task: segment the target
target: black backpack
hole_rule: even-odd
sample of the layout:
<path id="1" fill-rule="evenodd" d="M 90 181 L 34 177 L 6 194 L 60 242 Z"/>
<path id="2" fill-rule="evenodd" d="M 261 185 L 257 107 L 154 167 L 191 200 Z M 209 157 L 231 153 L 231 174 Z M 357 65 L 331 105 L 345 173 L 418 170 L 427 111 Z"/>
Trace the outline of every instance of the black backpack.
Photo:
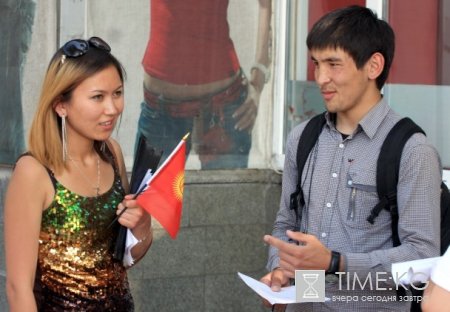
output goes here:
<path id="1" fill-rule="evenodd" d="M 377 162 L 377 170 L 376 175 L 377 187 L 377 191 L 380 201 L 371 211 L 367 221 L 373 224 L 383 208 L 391 212 L 392 223 L 393 244 L 395 248 L 401 244 L 398 236 L 398 210 L 396 196 L 401 156 L 404 145 L 413 134 L 419 132 L 425 134 L 425 132 L 409 118 L 403 118 L 391 129 L 382 145 Z M 325 123 L 325 113 L 322 113 L 312 118 L 305 127 L 300 138 L 297 150 L 297 158 L 298 180 L 295 192 L 291 194 L 290 201 L 290 209 L 294 210 L 298 218 L 301 218 L 301 211 L 298 210 L 299 204 L 303 207 L 305 203 L 303 192 L 301 185 L 301 178 L 303 170 L 310 152 L 315 145 Z M 443 181 L 441 184 L 441 254 L 444 253 L 450 244 L 450 192 Z"/>
<path id="2" fill-rule="evenodd" d="M 377 191 L 380 201 L 371 211 L 367 221 L 373 224 L 383 208 L 390 212 L 392 220 L 392 230 L 393 246 L 395 247 L 401 244 L 398 234 L 398 224 L 397 189 L 401 156 L 404 145 L 413 134 L 419 132 L 425 134 L 425 132 L 409 118 L 403 118 L 391 129 L 382 145 L 377 162 L 376 178 L 377 184 Z M 325 123 L 325 113 L 322 113 L 312 118 L 305 127 L 300 137 L 297 149 L 297 157 L 298 179 L 295 192 L 290 195 L 290 209 L 294 210 L 297 218 L 296 224 L 300 224 L 301 220 L 301 211 L 299 211 L 299 203 L 302 208 L 305 203 L 303 192 L 301 185 L 301 176 L 308 157 L 316 143 Z M 450 192 L 443 181 L 441 187 L 441 255 L 445 252 L 450 244 Z M 420 305 L 414 301 L 410 311 L 420 311 Z M 414 293 L 415 296 L 421 293 Z"/>

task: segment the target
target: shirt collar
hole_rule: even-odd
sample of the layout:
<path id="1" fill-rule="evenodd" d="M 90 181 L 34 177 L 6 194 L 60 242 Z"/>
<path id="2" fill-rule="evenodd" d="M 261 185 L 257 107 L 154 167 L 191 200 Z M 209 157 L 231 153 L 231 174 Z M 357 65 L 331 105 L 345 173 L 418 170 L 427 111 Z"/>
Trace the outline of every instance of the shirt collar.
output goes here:
<path id="1" fill-rule="evenodd" d="M 390 108 L 386 101 L 382 98 L 362 119 L 359 123 L 359 125 L 369 138 L 372 139 L 376 133 L 382 122 L 389 112 Z"/>
<path id="2" fill-rule="evenodd" d="M 386 101 L 382 97 L 380 101 L 365 115 L 359 123 L 359 127 L 358 128 L 365 132 L 368 137 L 372 139 L 379 127 L 381 123 L 389 112 L 390 108 Z M 331 129 L 336 129 L 335 122 L 336 118 L 336 114 L 327 112 L 325 115 L 327 124 Z"/>

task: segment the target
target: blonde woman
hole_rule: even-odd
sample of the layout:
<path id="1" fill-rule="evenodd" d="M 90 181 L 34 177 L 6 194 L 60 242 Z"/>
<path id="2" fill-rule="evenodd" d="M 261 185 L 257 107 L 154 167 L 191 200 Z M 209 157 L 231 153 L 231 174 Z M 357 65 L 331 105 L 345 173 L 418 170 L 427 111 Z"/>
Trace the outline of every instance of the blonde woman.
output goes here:
<path id="1" fill-rule="evenodd" d="M 131 257 L 137 261 L 145 254 L 152 242 L 151 218 L 127 194 L 128 184 L 121 148 L 110 136 L 124 108 L 124 71 L 122 65 L 111 53 L 108 44 L 98 37 L 93 37 L 88 40 L 76 39 L 68 42 L 56 52 L 50 63 L 45 77 L 39 102 L 30 132 L 28 152 L 18 160 L 12 175 L 6 196 L 5 207 L 5 239 L 7 274 L 7 296 L 11 311 L 134 311 L 134 306 L 127 279 L 126 267 L 132 264 L 115 260 L 112 256 L 113 245 L 116 238 L 118 226 L 107 227 L 124 206 L 129 207 L 119 219 L 119 223 L 127 227 L 134 241 L 134 245 L 131 249 Z"/>

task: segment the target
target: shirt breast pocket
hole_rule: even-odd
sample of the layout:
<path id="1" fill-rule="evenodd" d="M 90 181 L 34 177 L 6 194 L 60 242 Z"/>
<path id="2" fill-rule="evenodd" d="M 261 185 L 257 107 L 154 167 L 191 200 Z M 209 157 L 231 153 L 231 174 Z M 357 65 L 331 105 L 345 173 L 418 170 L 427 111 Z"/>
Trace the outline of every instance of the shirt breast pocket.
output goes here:
<path id="1" fill-rule="evenodd" d="M 362 169 L 355 171 L 349 171 L 347 175 L 347 187 L 349 190 L 348 207 L 346 219 L 348 225 L 355 228 L 366 228 L 371 225 L 367 220 L 367 218 L 370 214 L 371 209 L 377 205 L 379 201 L 376 186 L 376 171 L 368 169 Z"/>

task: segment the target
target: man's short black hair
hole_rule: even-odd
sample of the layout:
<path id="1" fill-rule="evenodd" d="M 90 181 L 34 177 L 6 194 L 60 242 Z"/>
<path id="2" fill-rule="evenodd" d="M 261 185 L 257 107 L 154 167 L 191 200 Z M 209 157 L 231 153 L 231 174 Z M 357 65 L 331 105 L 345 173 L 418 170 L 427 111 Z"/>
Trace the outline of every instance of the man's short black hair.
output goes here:
<path id="1" fill-rule="evenodd" d="M 380 91 L 387 79 L 394 55 L 395 45 L 395 36 L 393 31 L 388 23 L 378 18 L 376 14 L 368 8 L 355 5 L 335 10 L 323 16 L 320 20 L 315 23 L 307 37 L 307 46 L 309 50 L 320 50 L 328 48 L 341 48 L 353 58 L 358 69 L 362 68 L 373 54 L 377 52 L 381 53 L 385 60 L 384 70 L 376 80 L 377 86 Z"/>

